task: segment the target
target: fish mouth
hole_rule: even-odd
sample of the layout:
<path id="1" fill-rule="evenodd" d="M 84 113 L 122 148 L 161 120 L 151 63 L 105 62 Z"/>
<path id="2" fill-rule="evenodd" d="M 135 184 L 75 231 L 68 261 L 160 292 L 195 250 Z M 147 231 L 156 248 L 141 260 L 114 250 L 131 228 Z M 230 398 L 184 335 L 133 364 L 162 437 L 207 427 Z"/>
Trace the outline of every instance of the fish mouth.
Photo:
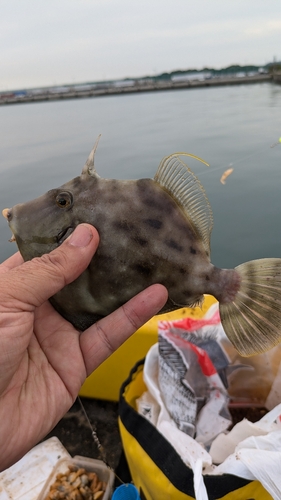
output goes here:
<path id="1" fill-rule="evenodd" d="M 10 226 L 10 222 L 9 224 L 12 215 L 11 213 L 11 209 L 5 208 L 7 209 L 3 209 L 2 212 L 3 217 L 6 219 L 9 225 Z M 10 237 L 9 242 L 15 242 L 16 240 L 15 235 L 10 227 L 10 228 L 12 232 L 13 233 L 11 239 Z"/>
<path id="2" fill-rule="evenodd" d="M 4 217 L 8 222 L 11 216 L 11 209 L 5 208 L 7 209 L 3 209 L 2 212 L 3 217 Z"/>
<path id="3" fill-rule="evenodd" d="M 68 237 L 74 230 L 74 227 L 70 226 L 65 229 L 59 232 L 57 236 L 56 237 L 56 241 L 58 245 L 61 245 Z"/>

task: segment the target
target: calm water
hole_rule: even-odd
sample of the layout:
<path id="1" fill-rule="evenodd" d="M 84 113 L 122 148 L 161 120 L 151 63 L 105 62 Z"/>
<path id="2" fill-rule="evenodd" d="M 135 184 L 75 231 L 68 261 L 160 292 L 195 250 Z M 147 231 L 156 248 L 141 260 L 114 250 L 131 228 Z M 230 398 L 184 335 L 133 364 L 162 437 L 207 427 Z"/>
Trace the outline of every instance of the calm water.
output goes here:
<path id="1" fill-rule="evenodd" d="M 209 168 L 195 161 L 188 161 L 189 165 L 198 176 L 204 186 L 214 213 L 214 228 L 211 241 L 213 263 L 221 267 L 233 267 L 245 261 L 257 258 L 281 256 L 281 145 L 274 148 L 269 148 L 281 135 L 281 86 L 266 83 L 228 87 L 196 89 L 156 93 L 106 97 L 78 100 L 8 106 L 0 108 L 0 205 L 2 209 L 38 196 L 51 188 L 56 187 L 79 174 L 98 134 L 103 133 L 96 155 L 95 166 L 102 177 L 128 178 L 153 177 L 161 158 L 175 151 L 186 151 L 202 157 L 210 164 Z M 15 243 L 7 242 L 11 235 L 5 219 L 0 217 L 0 260 L 2 261 L 16 250 Z M 234 171 L 224 186 L 220 183 L 220 176 L 232 163 Z"/>

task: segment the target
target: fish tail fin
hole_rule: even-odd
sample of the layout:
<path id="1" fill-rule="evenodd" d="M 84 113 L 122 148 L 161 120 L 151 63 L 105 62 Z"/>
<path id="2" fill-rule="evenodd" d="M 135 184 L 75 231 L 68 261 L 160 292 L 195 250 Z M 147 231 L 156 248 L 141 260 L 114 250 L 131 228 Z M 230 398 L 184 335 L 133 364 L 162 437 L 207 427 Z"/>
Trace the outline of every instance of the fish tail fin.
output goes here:
<path id="1" fill-rule="evenodd" d="M 281 259 L 274 258 L 251 261 L 243 264 L 235 268 L 240 276 L 241 281 L 240 288 L 233 302 L 222 304 L 219 305 L 221 320 L 224 329 L 227 336 L 239 353 L 243 356 L 249 356 L 265 352 L 281 342 Z"/>

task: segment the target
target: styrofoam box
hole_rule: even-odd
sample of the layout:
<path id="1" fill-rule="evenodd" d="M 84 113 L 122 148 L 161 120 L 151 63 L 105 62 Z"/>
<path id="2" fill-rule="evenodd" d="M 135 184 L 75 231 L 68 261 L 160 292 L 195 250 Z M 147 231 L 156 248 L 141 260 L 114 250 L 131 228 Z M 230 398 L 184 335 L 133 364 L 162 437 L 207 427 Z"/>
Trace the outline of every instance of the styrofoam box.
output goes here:
<path id="1" fill-rule="evenodd" d="M 52 437 L 36 446 L 31 450 L 21 459 L 11 467 L 0 473 L 0 500 L 37 500 L 40 493 L 43 487 L 58 461 L 63 459 L 72 458 L 57 437 Z"/>
<path id="2" fill-rule="evenodd" d="M 64 473 L 68 471 L 68 465 L 75 465 L 80 468 L 84 468 L 88 472 L 96 472 L 98 476 L 101 481 L 105 481 L 107 485 L 103 498 L 103 500 L 110 500 L 113 489 L 114 477 L 114 472 L 105 465 L 102 461 L 85 457 L 80 456 L 76 456 L 72 458 L 62 459 L 57 463 L 49 477 L 46 482 L 37 500 L 44 500 L 48 495 L 51 486 L 55 481 L 58 473 Z"/>

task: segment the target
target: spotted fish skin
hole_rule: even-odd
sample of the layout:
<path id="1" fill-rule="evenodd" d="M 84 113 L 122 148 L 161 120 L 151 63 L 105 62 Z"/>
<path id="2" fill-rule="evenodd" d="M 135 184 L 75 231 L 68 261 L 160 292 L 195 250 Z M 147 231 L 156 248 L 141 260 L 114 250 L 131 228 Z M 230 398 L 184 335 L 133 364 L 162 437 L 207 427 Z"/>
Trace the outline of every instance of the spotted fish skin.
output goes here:
<path id="1" fill-rule="evenodd" d="M 100 245 L 87 270 L 73 283 L 66 287 L 51 300 L 52 304 L 79 329 L 83 329 L 96 320 L 110 313 L 144 288 L 153 283 L 163 283 L 169 291 L 169 300 L 162 312 L 197 303 L 204 292 L 209 291 L 213 267 L 200 238 L 189 223 L 173 198 L 151 179 L 132 181 L 109 180 L 82 175 L 34 200 L 13 208 L 10 223 L 20 250 L 26 261 L 50 251 L 58 245 L 53 237 L 69 227 L 73 229 L 81 222 L 88 222 L 96 227 L 100 236 Z M 54 202 L 62 193 L 70 193 L 74 204 L 68 209 L 61 208 Z M 42 220 L 37 216 L 43 212 L 46 229 L 45 236 Z"/>
<path id="2" fill-rule="evenodd" d="M 167 287 L 169 298 L 161 313 L 200 303 L 204 294 L 213 294 L 220 303 L 221 318 L 227 335 L 242 355 L 249 355 L 264 351 L 281 341 L 281 311 L 280 298 L 276 307 L 276 295 L 281 296 L 281 259 L 265 259 L 262 264 L 258 261 L 244 264 L 233 270 L 220 269 L 212 265 L 210 259 L 210 236 L 212 228 L 212 212 L 203 188 L 196 177 L 181 160 L 181 155 L 191 156 L 186 153 L 176 153 L 163 159 L 153 179 L 127 180 L 103 179 L 97 173 L 94 167 L 95 146 L 79 176 L 34 200 L 3 211 L 25 261 L 50 252 L 64 241 L 79 223 L 89 223 L 96 227 L 100 236 L 99 247 L 88 268 L 72 283 L 67 286 L 50 299 L 54 307 L 79 330 L 84 330 L 99 319 L 109 314 L 143 289 L 154 283 L 160 283 Z M 255 290 L 265 280 L 264 295 L 258 290 L 258 297 L 252 289 L 252 280 Z M 265 303 L 264 322 L 260 317 L 260 305 Z M 253 329 L 262 322 L 260 330 Z M 274 321 L 270 318 L 273 310 L 275 317 Z M 254 281 L 250 278 L 254 273 Z"/>

